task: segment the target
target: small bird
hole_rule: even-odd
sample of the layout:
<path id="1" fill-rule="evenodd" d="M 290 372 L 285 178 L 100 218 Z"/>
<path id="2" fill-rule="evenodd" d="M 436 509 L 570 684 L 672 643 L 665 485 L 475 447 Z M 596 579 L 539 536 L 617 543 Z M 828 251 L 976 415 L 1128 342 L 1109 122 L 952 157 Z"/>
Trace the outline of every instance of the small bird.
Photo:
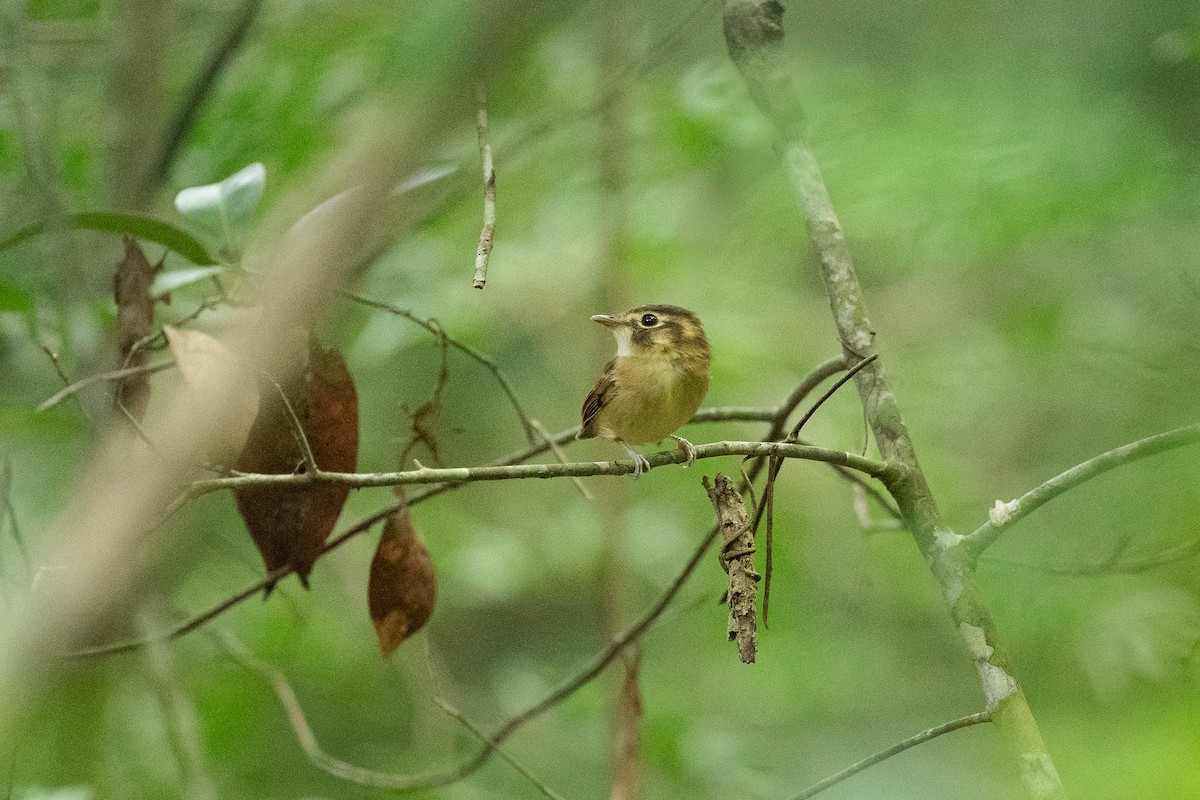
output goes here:
<path id="1" fill-rule="evenodd" d="M 650 466 L 644 456 L 632 450 L 628 445 L 655 442 L 670 436 L 687 455 L 686 467 L 692 465 L 696 457 L 695 447 L 683 437 L 673 435 L 674 431 L 691 419 L 706 394 L 709 382 L 711 357 L 709 344 L 700 320 L 692 311 L 673 305 L 644 305 L 615 316 L 595 315 L 590 319 L 611 329 L 617 342 L 616 356 L 606 365 L 600 379 L 583 404 L 581 429 L 576 438 L 583 439 L 599 436 L 620 443 L 633 459 L 635 480 Z"/>

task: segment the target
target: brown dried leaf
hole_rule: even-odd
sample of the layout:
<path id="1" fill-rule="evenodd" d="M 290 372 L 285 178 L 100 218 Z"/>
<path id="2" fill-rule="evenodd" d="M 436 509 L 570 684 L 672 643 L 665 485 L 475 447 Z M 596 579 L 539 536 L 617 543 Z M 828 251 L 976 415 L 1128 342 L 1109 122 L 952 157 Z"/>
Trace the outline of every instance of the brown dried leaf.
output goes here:
<path id="1" fill-rule="evenodd" d="M 230 463 L 243 448 L 259 407 L 258 390 L 249 374 L 240 369 L 233 355 L 220 341 L 205 333 L 164 326 L 163 330 L 190 396 L 188 402 L 197 413 L 222 414 L 222 422 L 219 438 L 208 455 L 222 465 Z M 232 386 L 222 386 L 225 381 L 233 381 Z"/>
<path id="2" fill-rule="evenodd" d="M 144 345 L 133 352 L 135 346 L 154 332 L 154 302 L 150 295 L 150 287 L 156 274 L 162 265 L 151 266 L 135 238 L 124 236 L 125 254 L 117 264 L 114 276 L 114 297 L 117 309 L 117 333 L 121 367 L 145 367 L 149 360 L 149 352 Z M 114 408 L 118 410 L 123 407 L 139 422 L 143 419 L 150 397 L 149 373 L 141 372 L 120 378 L 115 387 Z"/>
<path id="3" fill-rule="evenodd" d="M 413 528 L 408 510 L 404 508 L 392 513 L 387 519 L 371 566 L 368 591 L 369 611 L 379 639 L 382 654 L 386 658 L 407 638 L 423 626 L 432 614 L 436 596 L 436 581 L 434 568 L 428 552 Z"/>
<path id="4" fill-rule="evenodd" d="M 350 490 L 346 485 L 322 484 L 304 487 L 241 487 L 234 492 L 237 505 L 269 571 L 291 564 L 307 588 L 307 578 L 326 538 L 333 529 Z M 319 470 L 352 473 L 357 467 L 358 439 L 358 411 L 356 389 L 341 355 L 336 348 L 324 351 L 313 343 L 305 370 L 284 385 L 284 392 L 300 423 Z M 235 468 L 251 473 L 294 474 L 305 469 L 293 424 L 275 385 L 264 386 L 259 412 Z"/>

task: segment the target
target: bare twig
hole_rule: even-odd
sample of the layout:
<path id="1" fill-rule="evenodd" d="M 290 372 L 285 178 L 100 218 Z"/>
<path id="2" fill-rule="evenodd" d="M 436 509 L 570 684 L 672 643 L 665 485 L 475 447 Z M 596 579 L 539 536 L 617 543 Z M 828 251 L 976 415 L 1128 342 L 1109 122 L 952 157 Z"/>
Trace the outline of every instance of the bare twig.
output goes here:
<path id="1" fill-rule="evenodd" d="M 853 508 L 860 527 L 867 531 L 879 529 L 899 530 L 903 528 L 903 523 L 899 516 L 899 511 L 876 490 L 862 481 L 852 472 L 838 468 L 839 475 L 852 483 L 853 499 Z M 881 504 L 885 511 L 892 515 L 892 519 L 878 520 L 872 518 L 867 501 L 867 497 L 872 497 Z"/>
<path id="2" fill-rule="evenodd" d="M 7 519 L 16 546 L 25 564 L 27 572 L 32 573 L 32 567 L 28 551 L 22 535 L 17 517 L 16 510 L 12 500 L 13 470 L 11 458 L 7 452 L 0 459 L 0 529 L 2 529 L 4 520 Z"/>
<path id="3" fill-rule="evenodd" d="M 492 750 L 532 784 L 545 796 L 557 800 L 562 800 L 561 796 L 547 785 L 536 777 L 504 750 L 498 747 L 494 740 L 475 724 L 461 711 L 443 699 L 435 696 L 432 700 L 440 709 L 460 723 L 478 739 Z"/>
<path id="4" fill-rule="evenodd" d="M 769 479 L 764 489 L 763 503 L 766 517 L 764 568 L 765 577 L 763 595 L 763 618 L 764 628 L 769 628 L 769 604 L 771 581 L 773 570 L 774 510 L 775 490 L 776 482 Z M 770 467 L 769 474 L 778 474 L 782 460 L 777 457 L 769 458 Z M 752 543 L 754 536 L 754 531 L 750 529 L 749 536 Z"/>
<path id="5" fill-rule="evenodd" d="M 486 283 L 488 266 L 493 246 L 496 217 L 496 182 L 490 138 L 485 89 L 482 83 L 477 86 L 477 129 L 484 187 L 484 203 L 483 222 L 476 254 L 473 288 L 483 289 Z"/>
<path id="6" fill-rule="evenodd" d="M 1200 443 L 1200 422 L 1135 441 L 1089 459 L 1052 478 L 1013 501 L 998 504 L 989 521 L 964 538 L 962 543 L 972 559 L 977 559 L 982 552 L 997 540 L 1002 532 L 1033 511 L 1067 491 L 1114 468 L 1179 447 Z"/>
<path id="7" fill-rule="evenodd" d="M 446 468 L 422 467 L 407 471 L 376 473 L 356 473 L 322 472 L 318 474 L 244 474 L 198 480 L 192 483 L 192 493 L 197 496 L 222 489 L 252 486 L 305 486 L 322 482 L 342 484 L 357 488 L 426 484 L 606 475 L 613 476 L 632 474 L 635 468 L 633 460 L 604 462 L 582 462 Z M 898 475 L 895 468 L 881 462 L 843 451 L 783 442 L 728 441 L 700 445 L 695 448 L 696 459 L 741 455 L 750 457 L 777 455 L 783 458 L 795 458 L 839 464 L 887 482 Z M 647 457 L 650 469 L 686 461 L 688 456 L 678 448 L 658 452 Z"/>
<path id="8" fill-rule="evenodd" d="M 144 656 L 148 674 L 158 695 L 169 741 L 175 756 L 181 780 L 180 792 L 183 800 L 216 800 L 219 796 L 203 747 L 196 711 L 192 698 L 183 686 L 175 660 L 175 653 L 166 643 L 161 641 L 145 649 Z M 143 614 L 139 619 L 140 627 L 149 627 L 151 614 Z"/>
<path id="9" fill-rule="evenodd" d="M 57 392 L 38 406 L 36 411 L 42 412 L 62 402 L 88 386 L 99 382 L 119 380 L 124 377 L 141 373 L 150 374 L 176 366 L 174 361 L 168 361 L 157 364 L 126 368 L 91 375 L 74 382 Z"/>
<path id="10" fill-rule="evenodd" d="M 50 360 L 57 374 L 62 381 L 65 387 L 64 392 L 73 385 L 63 369 L 58 354 L 47 345 L 43 343 L 39 342 L 40 347 Z M 83 416 L 89 423 L 94 421 L 83 402 L 73 391 L 71 394 L 76 396 L 76 401 Z M 43 409 L 39 407 L 39 411 Z"/>
<path id="11" fill-rule="evenodd" d="M 765 569 L 763 612 L 764 628 L 768 623 L 769 600 L 773 567 L 773 522 L 774 486 L 785 459 L 777 455 L 772 455 L 763 494 L 764 502 L 755 508 L 753 521 L 750 527 L 750 535 L 752 539 L 757 531 L 765 509 L 767 515 Z M 877 355 L 872 355 L 857 362 L 813 403 L 794 426 L 785 441 L 790 442 L 797 442 L 799 433 L 820 407 L 861 370 L 876 360 Z"/>
<path id="12" fill-rule="evenodd" d="M 286 414 L 295 443 L 300 453 L 307 474 L 318 476 L 322 473 L 317 464 L 306 433 L 304 427 L 286 393 L 282 386 L 270 376 L 264 373 L 262 377 L 269 381 L 274 388 Z"/>
<path id="13" fill-rule="evenodd" d="M 566 454 L 562 448 L 547 431 L 540 421 L 535 419 L 531 421 L 537 431 L 542 438 L 548 445 L 560 463 L 564 464 L 568 462 Z M 590 502 L 594 499 L 592 495 L 587 489 L 580 478 L 576 477 L 572 477 L 573 482 L 583 498 Z"/>
<path id="14" fill-rule="evenodd" d="M 715 525 L 701 541 L 681 571 L 671 582 L 651 607 L 638 619 L 628 627 L 614 635 L 605 649 L 595 657 L 573 677 L 541 701 L 510 719 L 493 734 L 492 740 L 498 744 L 524 725 L 560 703 L 597 676 L 630 645 L 637 641 L 642 635 L 661 615 L 693 573 L 719 532 Z M 490 754 L 490 749 L 485 749 L 455 772 L 445 775 L 443 783 L 450 783 L 472 773 L 484 763 Z"/>
<path id="15" fill-rule="evenodd" d="M 114 398 L 114 404 L 117 410 L 122 413 L 126 420 L 130 424 L 136 435 L 146 446 L 151 453 L 158 457 L 161 461 L 166 462 L 166 456 L 162 451 L 151 439 L 140 422 L 126 406 L 119 393 Z"/>
<path id="16" fill-rule="evenodd" d="M 822 405 L 827 401 L 846 383 L 857 375 L 860 371 L 874 362 L 878 359 L 878 354 L 873 354 L 856 362 L 828 389 L 821 395 L 795 425 L 789 435 L 786 441 L 797 441 L 800 431 Z"/>
<path id="17" fill-rule="evenodd" d="M 366 786 L 395 789 L 407 788 L 412 784 L 402 776 L 396 776 L 358 767 L 331 756 L 322 749 L 308 722 L 303 709 L 287 678 L 279 671 L 254 656 L 229 634 L 222 632 L 217 635 L 225 649 L 235 660 L 268 681 L 283 706 L 289 722 L 298 741 L 311 763 L 318 768 L 340 779 Z"/>
<path id="18" fill-rule="evenodd" d="M 949 722 L 924 731 L 860 761 L 835 774 L 820 781 L 794 796 L 791 800 L 805 800 L 862 771 L 904 751 L 947 733 L 967 727 L 991 721 L 991 712 L 979 712 Z"/>
<path id="19" fill-rule="evenodd" d="M 538 444 L 538 436 L 531 422 L 531 418 L 524 408 L 508 378 L 490 358 L 474 348 L 446 334 L 446 341 L 453 347 L 479 363 L 492 374 L 509 400 L 522 424 L 528 441 L 532 445 Z M 388 312 L 408 320 L 424 328 L 434 335 L 439 335 L 440 326 L 428 319 L 420 317 L 411 311 L 349 291 L 340 291 L 342 296 L 352 301 Z"/>
<path id="20" fill-rule="evenodd" d="M 284 709 L 297 740 L 312 764 L 323 771 L 345 781 L 374 788 L 407 789 L 422 785 L 422 780 L 409 775 L 379 772 L 354 765 L 330 755 L 320 745 L 308 721 L 302 705 L 285 674 L 254 656 L 231 635 L 222 632 L 217 635 L 227 652 L 242 665 L 264 678 L 271 686 Z M 455 719 L 484 743 L 489 752 L 495 752 L 546 796 L 558 800 L 563 799 L 511 757 L 497 747 L 498 743 L 478 728 L 459 710 L 441 698 L 435 697 L 431 700 L 447 714 Z"/>
<path id="21" fill-rule="evenodd" d="M 441 411 L 443 393 L 449 378 L 448 353 L 448 343 L 444 328 L 434 319 L 428 320 L 436 331 L 436 336 L 439 354 L 439 370 L 431 397 L 410 413 L 412 437 L 402 451 L 398 460 L 401 465 L 407 463 L 411 454 L 419 444 L 423 444 L 437 466 L 441 466 L 441 459 L 434 428 Z M 401 408 L 408 414 L 408 408 Z"/>

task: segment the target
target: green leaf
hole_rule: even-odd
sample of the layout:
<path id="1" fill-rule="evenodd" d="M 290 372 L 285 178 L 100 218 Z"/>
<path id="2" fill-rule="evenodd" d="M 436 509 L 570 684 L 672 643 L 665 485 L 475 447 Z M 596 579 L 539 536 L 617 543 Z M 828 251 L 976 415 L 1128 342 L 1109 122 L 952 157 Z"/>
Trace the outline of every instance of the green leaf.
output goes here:
<path id="1" fill-rule="evenodd" d="M 220 274 L 223 268 L 214 266 L 215 267 L 198 267 L 159 273 L 150 288 L 150 295 L 155 296 L 160 296 Z"/>
<path id="2" fill-rule="evenodd" d="M 182 218 L 208 241 L 222 251 L 237 253 L 242 238 L 249 227 L 263 191 L 265 180 L 265 167 L 257 161 L 218 183 L 184 189 L 176 195 L 175 205 Z"/>
<path id="3" fill-rule="evenodd" d="M 161 245 L 200 266 L 212 265 L 217 263 L 204 246 L 188 232 L 174 225 L 151 217 L 121 212 L 96 211 L 73 214 L 68 219 L 72 228 L 100 231 L 132 236 Z M 40 222 L 34 222 L 20 228 L 6 240 L 0 242 L 0 253 L 44 232 L 45 226 Z"/>

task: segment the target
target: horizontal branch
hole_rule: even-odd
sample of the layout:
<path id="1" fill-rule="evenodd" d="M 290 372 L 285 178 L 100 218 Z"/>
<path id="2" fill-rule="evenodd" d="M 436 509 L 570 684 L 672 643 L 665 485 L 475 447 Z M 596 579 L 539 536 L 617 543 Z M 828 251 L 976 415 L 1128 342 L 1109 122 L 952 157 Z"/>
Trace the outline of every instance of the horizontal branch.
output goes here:
<path id="1" fill-rule="evenodd" d="M 144 638 L 98 645 L 64 654 L 72 657 L 92 657 L 132 651 L 154 641 L 174 639 L 193 632 L 235 606 L 278 582 L 293 572 L 292 565 L 284 565 L 266 575 L 250 586 L 201 613 L 181 622 L 169 630 Z M 774 440 L 783 436 L 787 418 L 814 387 L 840 369 L 841 357 L 827 360 L 813 370 L 780 406 L 772 408 L 723 407 L 700 409 L 693 418 L 693 424 L 729 420 L 768 421 L 772 423 L 766 439 Z M 326 542 L 321 551 L 322 556 L 372 527 L 400 508 L 413 506 L 463 486 L 463 483 L 442 483 L 411 495 L 406 500 L 390 504 L 363 518 Z M 516 465 L 547 452 L 554 446 L 574 442 L 580 428 L 578 425 L 553 435 L 520 451 L 501 457 L 484 466 L 490 467 Z M 164 518 L 192 496 L 185 493 L 163 514 Z M 749 469 L 751 479 L 765 461 L 760 458 Z"/>
<path id="2" fill-rule="evenodd" d="M 484 481 L 633 474 L 635 468 L 632 460 L 447 468 L 421 468 L 405 471 L 377 473 L 310 472 L 302 474 L 243 474 L 195 481 L 190 489 L 194 496 L 222 489 L 252 486 L 306 486 L 318 483 L 336 483 L 358 488 L 421 484 L 456 483 Z M 882 462 L 840 450 L 780 442 L 728 441 L 696 446 L 696 459 L 733 456 L 797 458 L 834 464 L 859 471 L 887 482 L 897 471 Z M 685 462 L 687 455 L 679 448 L 647 455 L 650 468 Z"/>
<path id="3" fill-rule="evenodd" d="M 1002 532 L 1033 511 L 1067 491 L 1114 468 L 1182 446 L 1200 443 L 1200 422 L 1136 441 L 1094 457 L 1054 477 L 1013 501 L 1006 504 L 1001 503 L 997 513 L 986 523 L 964 538 L 962 544 L 973 559 L 977 559 L 982 552 L 997 540 Z"/>

